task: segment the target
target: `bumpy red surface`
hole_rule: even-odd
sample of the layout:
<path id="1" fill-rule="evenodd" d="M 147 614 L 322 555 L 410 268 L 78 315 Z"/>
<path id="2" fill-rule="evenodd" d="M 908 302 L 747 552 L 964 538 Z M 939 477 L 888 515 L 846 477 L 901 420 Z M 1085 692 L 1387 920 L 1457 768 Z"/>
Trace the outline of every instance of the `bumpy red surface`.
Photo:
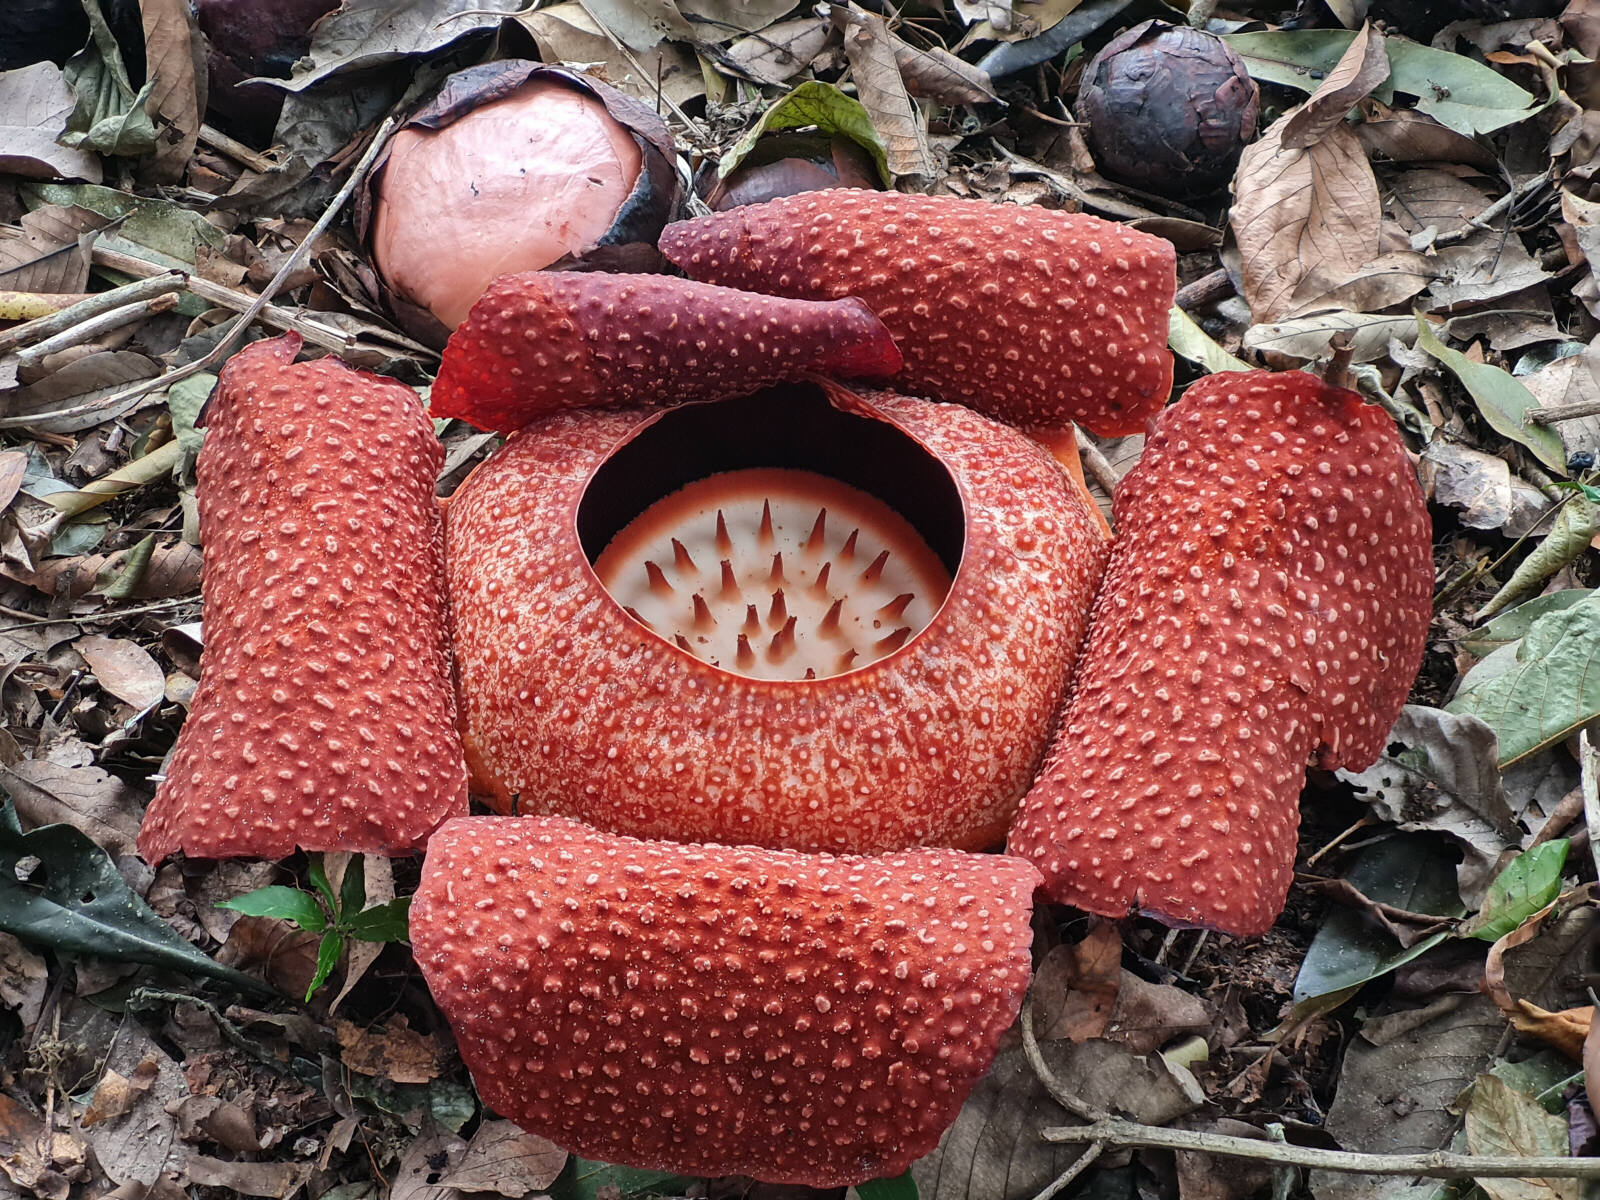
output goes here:
<path id="1" fill-rule="evenodd" d="M 472 474 L 449 503 L 446 526 L 464 732 L 476 782 L 502 811 L 571 814 L 610 830 L 641 836 L 869 853 L 922 843 L 979 849 L 999 843 L 1043 756 L 1107 552 L 1082 499 L 1047 453 L 1029 438 L 966 409 L 882 393 L 855 398 L 839 389 L 842 402 L 897 425 L 945 463 L 966 507 L 966 549 L 943 608 L 904 648 L 864 669 L 816 681 L 759 680 L 732 674 L 695 658 L 633 621 L 601 587 L 575 533 L 575 511 L 591 472 L 649 415 L 638 412 L 555 414 L 527 428 Z"/>
<path id="2" fill-rule="evenodd" d="M 754 295 L 667 276 L 555 272 L 504 276 L 490 286 L 448 343 L 429 403 L 435 417 L 458 417 L 484 429 L 510 433 L 546 413 L 566 409 L 674 403 L 745 395 L 808 370 L 841 378 L 891 376 L 901 367 L 901 355 L 888 331 L 859 300 L 821 304 Z"/>
<path id="3" fill-rule="evenodd" d="M 179 848 L 192 856 L 280 858 L 303 849 L 403 853 L 421 846 L 440 821 L 466 812 L 466 775 L 450 688 L 441 520 L 433 489 L 443 452 L 412 388 L 350 369 L 330 358 L 293 365 L 301 340 L 291 335 L 250 346 L 229 360 L 208 409 L 206 441 L 198 463 L 205 637 L 202 680 L 162 784 L 145 816 L 139 850 L 153 864 Z"/>
<path id="4" fill-rule="evenodd" d="M 1248 935 L 1266 931 L 1281 910 L 1293 870 L 1300 793 L 1306 766 L 1363 768 L 1375 760 L 1416 676 L 1431 615 L 1430 523 L 1420 490 L 1391 418 L 1356 395 L 1303 374 L 1216 374 L 1196 384 L 1163 416 L 1138 465 L 1123 481 L 1114 500 L 1117 539 L 1069 703 L 1048 764 L 1017 816 L 1009 848 L 1041 869 L 1050 898 L 1107 916 L 1142 910 L 1167 921 Z"/>
<path id="5" fill-rule="evenodd" d="M 752 291 L 815 300 L 855 296 L 865 301 L 893 334 L 907 360 L 896 389 L 970 407 L 1025 428 L 1060 428 L 1073 420 L 1100 434 L 1142 433 L 1145 421 L 1167 403 L 1173 364 L 1166 348 L 1169 312 L 1176 290 L 1174 246 L 1160 238 L 1093 217 L 969 200 L 838 189 L 793 196 L 668 226 L 660 239 L 661 252 L 693 278 Z"/>
<path id="6" fill-rule="evenodd" d="M 1029 984 L 1030 900 L 1039 875 L 1017 858 L 937 850 L 866 859 L 655 842 L 605 835 L 564 819 L 482 818 L 448 823 L 432 839 L 410 920 L 416 958 L 487 1106 L 583 1157 L 697 1175 L 743 1174 L 770 1181 L 836 1187 L 897 1173 L 932 1148 L 990 1062 Z"/>

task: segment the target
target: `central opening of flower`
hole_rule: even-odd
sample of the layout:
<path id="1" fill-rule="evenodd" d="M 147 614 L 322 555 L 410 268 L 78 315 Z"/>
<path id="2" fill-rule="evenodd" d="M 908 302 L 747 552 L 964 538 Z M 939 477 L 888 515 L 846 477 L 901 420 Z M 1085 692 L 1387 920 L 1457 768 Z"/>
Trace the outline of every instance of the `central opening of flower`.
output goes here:
<path id="1" fill-rule="evenodd" d="M 633 619 L 680 650 L 721 669 L 756 679 L 819 680 L 863 667 L 899 650 L 930 623 L 945 599 L 965 541 L 960 496 L 945 467 L 912 437 L 880 417 L 835 409 L 820 386 L 801 384 L 773 388 L 745 399 L 677 408 L 648 423 L 610 455 L 591 479 L 578 512 L 580 538 L 603 586 Z"/>

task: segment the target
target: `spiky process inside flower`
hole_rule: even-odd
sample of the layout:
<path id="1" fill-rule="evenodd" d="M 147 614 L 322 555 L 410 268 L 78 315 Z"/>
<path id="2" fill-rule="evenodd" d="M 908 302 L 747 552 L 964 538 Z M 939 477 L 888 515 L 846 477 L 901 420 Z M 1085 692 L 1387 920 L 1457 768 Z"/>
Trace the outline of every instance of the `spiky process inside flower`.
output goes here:
<path id="1" fill-rule="evenodd" d="M 447 552 L 465 738 L 477 788 L 501 811 L 565 814 L 636 836 L 859 852 L 932 844 L 981 849 L 997 844 L 1041 760 L 1107 552 L 1083 500 L 1048 453 L 1019 432 L 956 406 L 808 383 L 717 405 L 689 405 L 660 414 L 628 412 L 557 414 L 535 422 L 474 471 L 448 504 Z M 591 563 L 614 533 L 683 479 L 650 493 L 646 485 L 670 469 L 694 480 L 710 443 L 726 442 L 741 429 L 762 454 L 807 442 L 856 485 L 898 487 L 893 506 L 905 514 L 920 504 L 938 519 L 917 526 L 954 574 L 942 604 L 931 598 L 934 581 L 892 583 L 852 608 L 894 641 L 908 621 L 892 614 L 900 594 L 929 591 L 933 620 L 876 661 L 824 678 L 750 678 L 725 656 L 687 649 L 638 603 L 609 594 Z M 831 500 L 824 535 L 834 559 L 827 586 L 841 596 L 840 557 L 854 522 L 836 521 Z M 720 559 L 687 546 L 708 609 L 721 575 Z M 670 537 L 648 557 L 676 596 L 682 581 Z M 809 540 L 818 509 L 817 497 L 804 495 L 793 524 Z M 785 554 L 780 568 L 809 590 L 817 580 L 802 559 Z M 775 598 L 769 589 L 755 614 L 771 644 Z M 674 611 L 693 622 L 692 592 Z M 773 563 L 753 553 L 752 569 L 770 574 Z M 780 416 L 791 433 L 775 441 L 771 431 Z M 802 599 L 784 588 L 784 609 Z"/>
<path id="2" fill-rule="evenodd" d="M 762 387 L 810 371 L 842 378 L 886 378 L 900 369 L 902 357 L 888 331 L 859 300 L 818 303 L 755 295 L 667 276 L 552 272 L 501 276 L 487 289 L 448 343 L 429 401 L 435 417 L 458 417 L 481 428 L 510 433 L 548 413 L 565 409 L 673 404 L 746 395 Z"/>
<path id="3" fill-rule="evenodd" d="M 1008 845 L 1042 870 L 1051 899 L 1108 916 L 1144 911 L 1172 924 L 1207 926 L 1246 936 L 1266 931 L 1281 910 L 1294 868 L 1299 795 L 1307 766 L 1363 768 L 1375 760 L 1416 676 L 1431 615 L 1432 563 L 1427 509 L 1394 423 L 1382 410 L 1304 373 L 1215 374 L 1195 384 L 1162 417 L 1140 460 L 1116 492 L 1114 515 L 1118 534 L 1077 679 L 1049 760 L 1018 814 Z"/>
<path id="4" fill-rule="evenodd" d="M 138 849 L 151 864 L 180 848 L 191 856 L 283 858 L 300 849 L 401 854 L 419 848 L 440 821 L 466 812 L 466 776 L 449 679 L 441 519 L 433 491 L 443 452 L 412 388 L 325 359 L 295 365 L 300 339 L 293 334 L 251 345 L 229 360 L 206 411 L 207 436 L 197 467 L 201 530 L 206 552 L 202 586 L 206 629 L 201 681 L 163 782 L 145 815 Z"/>
<path id="5" fill-rule="evenodd" d="M 949 587 L 950 574 L 911 524 L 876 497 L 819 473 L 781 468 L 752 468 L 715 474 L 664 497 L 619 533 L 595 562 L 600 581 L 631 617 L 699 659 L 745 676 L 779 679 L 817 679 L 865 666 L 900 648 L 931 620 Z"/>
<path id="6" fill-rule="evenodd" d="M 899 1173 L 934 1145 L 990 1063 L 1023 998 L 1030 977 L 1031 897 L 1039 875 L 1012 857 L 922 849 L 873 859 L 644 841 L 602 834 L 570 820 L 479 818 L 448 823 L 432 839 L 409 921 L 416 958 L 487 1106 L 582 1157 L 696 1175 L 744 1174 L 775 1182 L 834 1188 Z"/>
<path id="7" fill-rule="evenodd" d="M 1135 434 L 1168 400 L 1174 364 L 1166 348 L 1169 313 L 1176 291 L 1175 248 L 1161 238 L 1091 216 L 971 200 L 839 189 L 791 196 L 667 226 L 659 242 L 664 255 L 692 278 L 761 293 L 819 301 L 858 297 L 883 321 L 906 358 L 896 389 L 968 406 L 1023 428 L 1061 429 L 1074 421 L 1101 435 Z"/>

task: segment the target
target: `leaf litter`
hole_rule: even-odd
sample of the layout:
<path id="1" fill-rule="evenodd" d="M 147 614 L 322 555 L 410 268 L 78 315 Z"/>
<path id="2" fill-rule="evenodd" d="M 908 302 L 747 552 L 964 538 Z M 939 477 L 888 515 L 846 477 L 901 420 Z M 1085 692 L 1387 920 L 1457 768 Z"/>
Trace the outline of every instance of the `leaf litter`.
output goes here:
<path id="1" fill-rule="evenodd" d="M 0 74 L 0 331 L 169 268 L 184 273 L 177 299 L 29 355 L 38 342 L 0 342 L 0 783 L 9 798 L 0 845 L 0 1170 L 21 1196 L 161 1198 L 219 1193 L 283 1197 L 769 1195 L 779 1191 L 583 1162 L 481 1110 L 403 944 L 403 902 L 417 882 L 412 861 L 141 864 L 131 842 L 197 679 L 200 559 L 192 489 L 198 418 L 219 362 L 200 362 L 292 254 L 303 260 L 247 337 L 289 326 L 358 364 L 422 384 L 437 360 L 388 321 L 346 217 L 308 244 L 310 228 L 384 116 L 421 104 L 447 72 L 470 61 L 536 53 L 596 74 L 667 115 L 688 163 L 729 170 L 764 130 L 818 126 L 856 141 L 896 186 L 1133 219 L 1179 242 L 1181 294 L 1170 332 L 1182 388 L 1205 372 L 1251 366 L 1319 368 L 1347 336 L 1361 387 L 1403 420 L 1433 505 L 1439 596 L 1424 669 L 1383 759 L 1367 772 L 1314 778 L 1306 790 L 1298 881 L 1278 926 L 1252 942 L 1131 922 L 1040 919 L 1032 1010 L 1048 1087 L 1015 1033 L 937 1150 L 881 1195 L 1031 1197 L 1077 1163 L 1079 1152 L 1038 1135 L 1081 1118 L 1053 1099 L 1201 1133 L 1352 1150 L 1558 1156 L 1595 1152 L 1579 1072 L 1600 1046 L 1588 992 L 1595 942 L 1594 772 L 1579 748 L 1600 711 L 1594 684 L 1600 380 L 1600 5 L 1572 0 L 1499 25 L 1467 7 L 1448 28 L 1396 3 L 1190 4 L 1188 16 L 1227 36 L 1263 89 L 1262 125 L 1225 192 L 1168 199 L 1124 188 L 1097 172 L 1070 109 L 1085 57 L 1148 14 L 1185 19 L 1165 4 L 990 0 L 900 14 L 878 5 L 632 0 L 513 6 L 506 13 L 462 0 L 346 1 L 283 66 L 284 113 L 271 137 L 235 140 L 207 104 L 203 44 L 186 4 L 149 0 L 87 12 L 83 43 Z M 1404 1177 L 1258 1169 L 1224 1157 L 1125 1148 L 1083 1165 L 1077 1195 L 1431 1197 Z M 1140 453 L 1138 437 L 1086 447 L 1095 485 L 1109 487 Z M 1579 1195 L 1572 1178 L 1479 1181 L 1492 1198 Z M 447 427 L 447 479 L 458 480 L 489 440 Z M 218 905 L 263 895 L 251 916 Z"/>

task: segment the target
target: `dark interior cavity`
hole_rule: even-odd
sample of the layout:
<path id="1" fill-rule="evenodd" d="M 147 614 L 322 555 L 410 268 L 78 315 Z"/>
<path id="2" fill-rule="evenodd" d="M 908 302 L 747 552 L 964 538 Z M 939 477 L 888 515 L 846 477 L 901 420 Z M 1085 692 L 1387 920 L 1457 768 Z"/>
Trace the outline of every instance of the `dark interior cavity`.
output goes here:
<path id="1" fill-rule="evenodd" d="M 823 387 L 807 383 L 786 383 L 735 400 L 681 405 L 664 413 L 614 450 L 592 477 L 577 511 L 577 529 L 585 553 L 592 563 L 619 531 L 657 500 L 684 485 L 722 471 L 759 467 L 800 468 L 829 476 L 876 496 L 912 524 L 954 577 L 964 549 L 964 509 L 955 482 L 940 461 L 899 428 L 883 420 L 842 411 L 831 404 Z"/>

